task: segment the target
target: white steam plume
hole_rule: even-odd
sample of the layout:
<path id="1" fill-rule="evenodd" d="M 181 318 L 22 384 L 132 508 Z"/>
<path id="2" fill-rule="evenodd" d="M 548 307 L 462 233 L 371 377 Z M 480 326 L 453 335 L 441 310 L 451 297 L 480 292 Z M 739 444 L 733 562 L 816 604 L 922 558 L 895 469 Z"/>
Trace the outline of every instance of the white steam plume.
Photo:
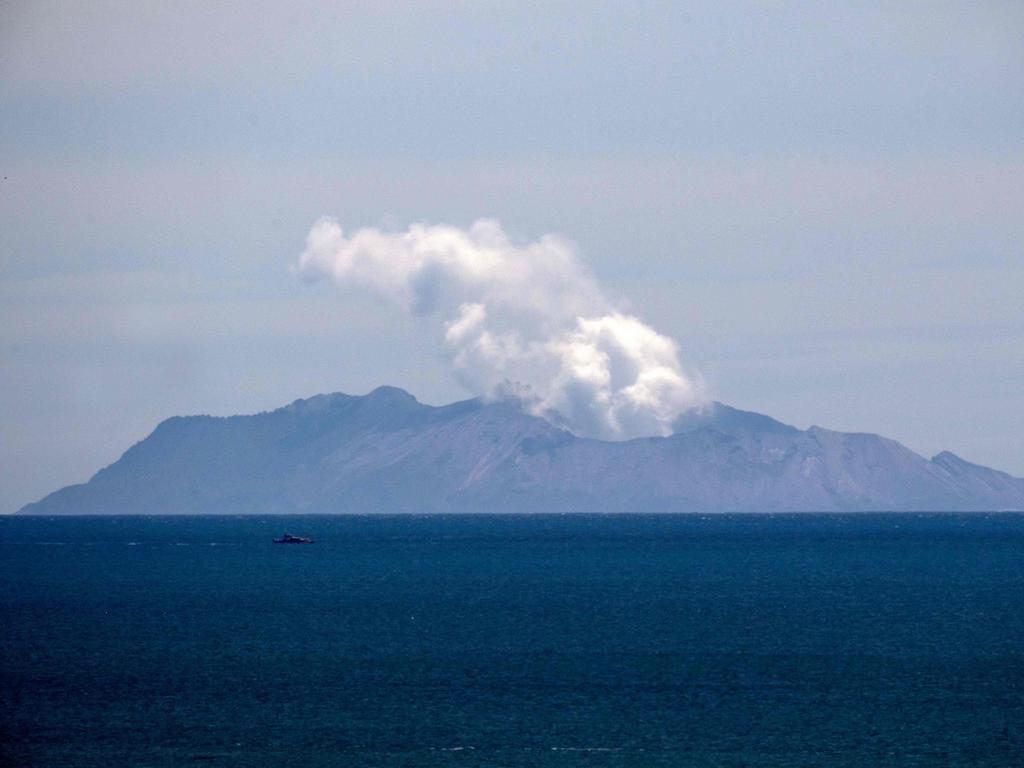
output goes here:
<path id="1" fill-rule="evenodd" d="M 477 394 L 492 397 L 516 396 L 528 412 L 560 423 L 579 435 L 611 439 L 668 434 L 677 415 L 702 401 L 700 382 L 683 372 L 675 342 L 633 316 L 616 311 L 565 240 L 551 234 L 524 246 L 513 245 L 496 220 L 477 220 L 468 230 L 450 226 L 411 225 L 406 232 L 391 233 L 364 227 L 347 236 L 334 218 L 322 218 L 311 228 L 297 266 L 298 273 L 311 278 L 329 278 L 340 286 L 372 291 L 417 316 L 439 315 L 444 321 L 443 338 L 459 380 Z"/>

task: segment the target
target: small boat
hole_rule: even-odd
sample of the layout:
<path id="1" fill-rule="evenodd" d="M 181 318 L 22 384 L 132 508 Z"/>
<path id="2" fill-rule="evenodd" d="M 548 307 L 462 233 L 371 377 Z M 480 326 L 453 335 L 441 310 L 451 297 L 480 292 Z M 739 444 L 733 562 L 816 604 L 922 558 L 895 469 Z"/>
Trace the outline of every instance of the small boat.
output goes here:
<path id="1" fill-rule="evenodd" d="M 310 544 L 314 543 L 313 539 L 299 536 L 295 536 L 285 532 L 280 538 L 275 538 L 273 541 L 278 544 Z"/>

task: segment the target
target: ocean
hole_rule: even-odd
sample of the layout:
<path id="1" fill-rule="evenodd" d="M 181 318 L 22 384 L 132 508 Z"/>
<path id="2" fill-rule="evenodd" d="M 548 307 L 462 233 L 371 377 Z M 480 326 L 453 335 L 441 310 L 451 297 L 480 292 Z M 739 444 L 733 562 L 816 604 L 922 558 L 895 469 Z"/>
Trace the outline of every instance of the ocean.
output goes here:
<path id="1" fill-rule="evenodd" d="M 1024 766 L 1024 515 L 852 514 L 846 515 L 609 516 L 183 517 L 0 518 L 0 764 L 17 766 L 693 766 Z M 274 545 L 283 531 L 315 538 L 313 545 Z"/>

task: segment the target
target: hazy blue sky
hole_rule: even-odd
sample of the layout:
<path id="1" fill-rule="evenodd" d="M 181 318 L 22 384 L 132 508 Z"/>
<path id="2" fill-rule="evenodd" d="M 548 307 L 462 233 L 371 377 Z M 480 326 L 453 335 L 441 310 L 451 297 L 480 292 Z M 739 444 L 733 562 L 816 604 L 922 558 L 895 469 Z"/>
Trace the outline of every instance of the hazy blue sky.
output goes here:
<path id="1" fill-rule="evenodd" d="M 0 510 L 9 511 L 68 482 L 83 481 L 170 414 L 252 412 L 324 391 L 364 392 L 385 382 L 435 403 L 466 397 L 442 356 L 409 319 L 375 300 L 305 283 L 290 271 L 316 218 L 332 214 L 347 229 L 496 218 L 523 243 L 554 231 L 572 240 L 608 292 L 679 343 L 686 363 L 702 372 L 715 398 L 796 424 L 885 433 L 928 455 L 946 447 L 970 460 L 1024 475 L 1024 2 L 771 3 L 469 3 L 0 3 Z"/>

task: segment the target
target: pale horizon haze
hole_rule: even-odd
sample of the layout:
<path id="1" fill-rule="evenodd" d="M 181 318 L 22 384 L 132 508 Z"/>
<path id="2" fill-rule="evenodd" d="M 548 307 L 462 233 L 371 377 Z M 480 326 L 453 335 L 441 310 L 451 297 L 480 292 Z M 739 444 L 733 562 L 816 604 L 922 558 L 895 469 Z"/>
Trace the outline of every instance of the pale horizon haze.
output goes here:
<path id="1" fill-rule="evenodd" d="M 688 403 L 691 373 L 708 397 L 796 425 L 884 434 L 929 457 L 945 448 L 971 461 L 1024 477 L 1024 5 L 1018 2 L 688 3 L 239 3 L 7 2 L 0 6 L 0 513 L 10 513 L 60 487 L 86 480 L 170 415 L 252 413 L 327 391 L 362 394 L 387 383 L 435 405 L 474 396 L 473 385 L 413 313 L 399 311 L 379 294 L 306 279 L 298 268 L 312 228 L 326 215 L 344 232 L 400 233 L 417 224 L 469 230 L 477 220 L 497 220 L 515 254 L 549 235 L 581 264 L 570 273 L 604 312 L 627 313 L 678 345 L 678 363 L 660 347 L 659 370 L 680 371 L 674 395 Z"/>

